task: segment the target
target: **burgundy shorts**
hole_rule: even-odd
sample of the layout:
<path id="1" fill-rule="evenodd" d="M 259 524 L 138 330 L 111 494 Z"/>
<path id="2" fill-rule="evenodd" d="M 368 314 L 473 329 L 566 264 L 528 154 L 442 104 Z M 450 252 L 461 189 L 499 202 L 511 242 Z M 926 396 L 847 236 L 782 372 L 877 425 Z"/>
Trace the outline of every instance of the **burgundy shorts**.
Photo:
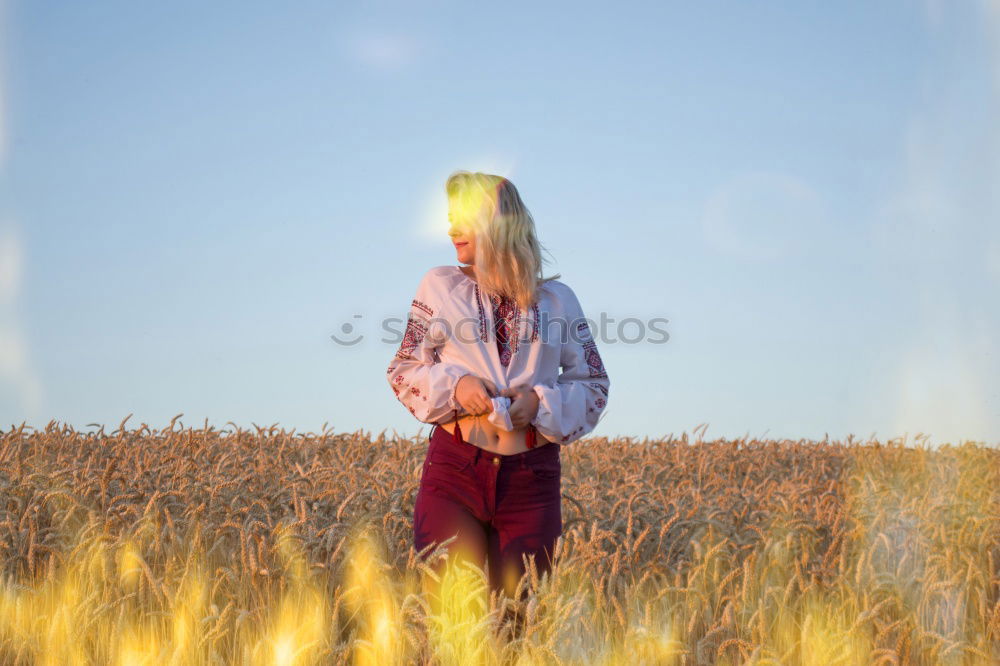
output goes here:
<path id="1" fill-rule="evenodd" d="M 436 425 L 432 431 L 414 509 L 414 546 L 418 552 L 457 534 L 457 539 L 448 546 L 450 555 L 463 555 L 487 571 L 491 590 L 502 589 L 513 599 L 518 581 L 525 570 L 522 555 L 533 555 L 538 574 L 551 571 L 553 548 L 562 531 L 560 442 L 552 442 L 520 453 L 507 455 L 495 454 L 462 440 L 459 428 L 454 436 Z"/>

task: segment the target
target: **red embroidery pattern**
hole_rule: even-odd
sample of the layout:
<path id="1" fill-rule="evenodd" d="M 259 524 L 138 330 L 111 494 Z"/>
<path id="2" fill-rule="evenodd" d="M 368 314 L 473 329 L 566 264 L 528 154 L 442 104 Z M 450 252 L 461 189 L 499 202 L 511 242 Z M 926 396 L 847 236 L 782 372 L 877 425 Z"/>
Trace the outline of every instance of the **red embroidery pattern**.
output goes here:
<path id="1" fill-rule="evenodd" d="M 607 376 L 602 360 L 597 350 L 595 341 L 591 340 L 583 344 L 584 355 L 588 365 L 589 373 L 590 377 L 601 378 L 606 378 Z"/>
<path id="2" fill-rule="evenodd" d="M 486 342 L 488 341 L 485 319 L 485 314 L 482 305 L 482 299 L 478 284 L 476 282 L 474 289 L 477 301 L 480 335 L 481 341 Z"/>
<path id="3" fill-rule="evenodd" d="M 606 405 L 606 401 L 602 398 L 597 398 L 595 401 L 595 405 L 599 408 L 604 408 Z"/>
<path id="4" fill-rule="evenodd" d="M 504 296 L 490 295 L 498 339 L 498 347 L 500 351 L 501 361 L 506 367 L 512 354 L 516 352 L 520 343 L 521 310 L 514 300 Z M 488 342 L 488 336 L 485 313 L 482 303 L 482 296 L 477 282 L 474 287 L 477 302 L 480 338 L 483 342 Z M 540 328 L 540 310 L 537 302 L 531 305 L 532 315 L 532 330 L 530 341 L 534 342 L 538 340 Z M 510 331 L 514 332 L 509 352 L 505 352 L 500 343 L 500 329 L 505 326 L 506 339 L 510 340 Z"/>
<path id="5" fill-rule="evenodd" d="M 571 432 L 563 437 L 561 440 L 564 444 L 566 442 L 583 430 L 583 426 L 579 426 Z"/>
<path id="6" fill-rule="evenodd" d="M 434 312 L 432 308 L 428 305 L 416 299 L 413 299 L 411 306 L 425 312 L 429 317 L 433 317 Z"/>
<path id="7" fill-rule="evenodd" d="M 608 397 L 608 388 L 602 384 L 596 382 L 592 382 L 588 384 L 594 388 L 598 390 L 606 397 Z"/>
<path id="8" fill-rule="evenodd" d="M 510 359 L 517 349 L 519 340 L 520 318 L 520 309 L 513 299 L 503 296 L 491 296 L 496 330 L 497 345 L 501 364 L 505 367 L 509 366 Z"/>
<path id="9" fill-rule="evenodd" d="M 420 320 L 412 316 L 408 318 L 407 327 L 400 347 L 395 356 L 401 359 L 408 359 L 412 358 L 412 352 L 420 345 L 423 340 L 427 330 L 426 325 Z"/>

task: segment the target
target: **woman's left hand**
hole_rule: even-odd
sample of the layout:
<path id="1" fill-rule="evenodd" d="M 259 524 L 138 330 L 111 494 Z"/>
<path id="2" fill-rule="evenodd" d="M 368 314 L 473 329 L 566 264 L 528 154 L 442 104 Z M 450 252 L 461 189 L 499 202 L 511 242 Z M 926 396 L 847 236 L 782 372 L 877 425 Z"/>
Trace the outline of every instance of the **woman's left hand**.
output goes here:
<path id="1" fill-rule="evenodd" d="M 530 385 L 518 385 L 501 391 L 500 395 L 511 398 L 512 403 L 508 410 L 513 427 L 517 429 L 525 428 L 530 424 L 537 414 L 539 406 L 539 399 L 537 394 Z"/>

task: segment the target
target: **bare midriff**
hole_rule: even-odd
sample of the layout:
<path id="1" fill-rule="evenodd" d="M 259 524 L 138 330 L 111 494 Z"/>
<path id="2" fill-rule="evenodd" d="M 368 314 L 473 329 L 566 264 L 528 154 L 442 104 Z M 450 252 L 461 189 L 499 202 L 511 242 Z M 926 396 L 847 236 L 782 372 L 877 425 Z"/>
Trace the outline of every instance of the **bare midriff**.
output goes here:
<path id="1" fill-rule="evenodd" d="M 510 455 L 529 450 L 526 444 L 528 429 L 524 428 L 507 431 L 497 427 L 488 421 L 486 415 L 473 416 L 467 415 L 459 417 L 459 423 L 463 439 L 467 442 L 494 453 L 505 455 Z M 441 428 L 454 436 L 455 420 L 440 424 Z M 551 443 L 541 434 L 536 431 L 536 448 Z"/>

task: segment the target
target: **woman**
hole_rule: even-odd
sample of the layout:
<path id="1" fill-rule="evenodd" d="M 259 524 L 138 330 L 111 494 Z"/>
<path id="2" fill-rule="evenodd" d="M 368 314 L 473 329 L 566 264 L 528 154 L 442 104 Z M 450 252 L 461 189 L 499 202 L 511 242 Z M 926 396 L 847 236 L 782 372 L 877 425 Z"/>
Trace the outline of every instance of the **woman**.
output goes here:
<path id="1" fill-rule="evenodd" d="M 574 291 L 554 277 L 542 277 L 542 258 L 533 220 L 512 182 L 500 176 L 458 170 L 447 179 L 450 232 L 460 266 L 449 265 L 432 268 L 423 276 L 411 305 L 404 339 L 386 372 L 394 394 L 420 422 L 434 424 L 414 509 L 414 547 L 419 551 L 457 535 L 448 553 L 469 558 L 483 569 L 487 562 L 490 587 L 513 598 L 525 567 L 521 556 L 533 557 L 539 575 L 551 569 L 552 550 L 562 529 L 560 482 L 560 447 L 592 432 L 607 405 L 609 379 Z"/>

